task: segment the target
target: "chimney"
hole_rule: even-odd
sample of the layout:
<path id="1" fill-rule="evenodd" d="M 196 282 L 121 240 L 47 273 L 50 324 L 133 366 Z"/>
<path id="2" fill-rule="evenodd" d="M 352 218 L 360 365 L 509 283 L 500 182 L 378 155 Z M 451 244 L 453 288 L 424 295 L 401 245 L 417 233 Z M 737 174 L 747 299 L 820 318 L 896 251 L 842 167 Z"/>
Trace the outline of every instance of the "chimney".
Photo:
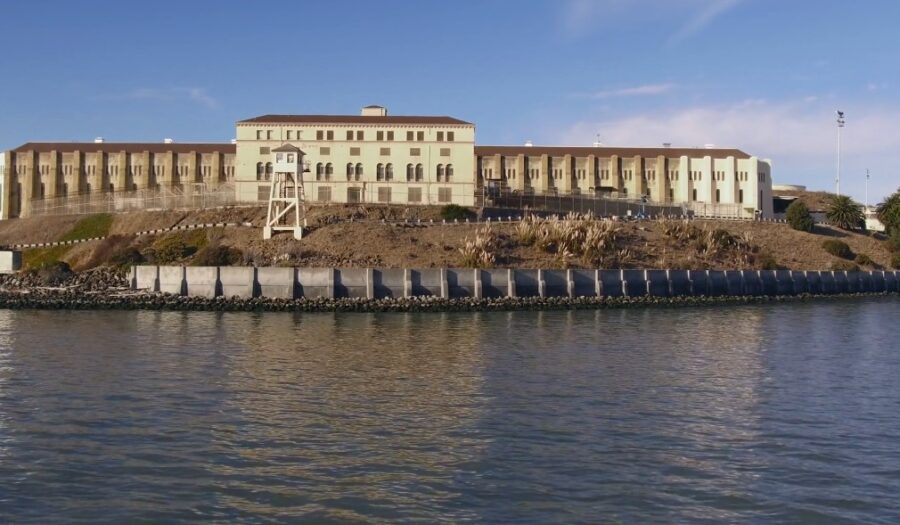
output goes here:
<path id="1" fill-rule="evenodd" d="M 100 144 L 104 142 L 104 141 L 103 137 L 97 137 L 94 139 L 94 143 Z"/>
<path id="2" fill-rule="evenodd" d="M 174 140 L 171 138 L 164 138 L 164 144 L 170 144 L 174 143 Z"/>
<path id="3" fill-rule="evenodd" d="M 361 112 L 361 116 L 365 117 L 369 116 L 376 117 L 383 117 L 387 116 L 387 110 L 385 107 L 376 105 L 370 105 L 362 108 Z"/>

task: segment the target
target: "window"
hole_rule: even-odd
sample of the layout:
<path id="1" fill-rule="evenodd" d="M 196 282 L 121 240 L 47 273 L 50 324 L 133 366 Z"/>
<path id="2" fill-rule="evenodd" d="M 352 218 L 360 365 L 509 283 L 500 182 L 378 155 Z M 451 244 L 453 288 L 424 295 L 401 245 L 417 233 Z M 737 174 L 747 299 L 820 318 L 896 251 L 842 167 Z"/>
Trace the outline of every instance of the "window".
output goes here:
<path id="1" fill-rule="evenodd" d="M 451 153 L 451 152 L 450 148 L 441 148 L 440 151 L 440 156 L 445 157 L 449 157 Z"/>
<path id="2" fill-rule="evenodd" d="M 330 155 L 330 147 L 320 147 L 319 150 L 320 155 L 326 156 Z"/>
<path id="3" fill-rule="evenodd" d="M 321 163 L 317 163 L 316 166 L 316 180 L 318 181 L 322 180 L 324 173 L 324 165 Z"/>
<path id="4" fill-rule="evenodd" d="M 293 138 L 293 131 L 291 130 L 287 130 L 286 133 L 286 139 L 288 140 L 292 140 Z"/>
<path id="5" fill-rule="evenodd" d="M 419 148 L 411 148 L 410 151 L 410 156 L 420 156 L 421 154 L 421 149 Z"/>
<path id="6" fill-rule="evenodd" d="M 271 162 L 267 162 L 265 166 L 265 180 L 270 180 L 273 173 L 273 165 Z"/>
<path id="7" fill-rule="evenodd" d="M 384 139 L 384 131 L 377 131 L 376 134 L 376 140 L 379 141 L 383 141 Z"/>
<path id="8" fill-rule="evenodd" d="M 692 189 L 692 199 L 693 201 L 697 201 L 697 189 Z"/>
<path id="9" fill-rule="evenodd" d="M 440 142 L 444 140 L 444 132 L 442 131 L 437 131 L 436 136 L 436 140 Z"/>
<path id="10" fill-rule="evenodd" d="M 281 162 L 283 161 L 284 157 L 283 153 L 279 153 L 277 154 L 276 155 L 276 162 Z"/>
<path id="11" fill-rule="evenodd" d="M 743 203 L 744 201 L 743 193 L 743 189 L 740 189 L 739 192 L 738 199 L 739 203 Z"/>
<path id="12" fill-rule="evenodd" d="M 352 180 L 354 173 L 354 166 L 351 162 L 346 165 L 346 177 L 348 181 Z"/>
<path id="13" fill-rule="evenodd" d="M 384 164 L 379 163 L 377 166 L 376 171 L 376 180 L 379 181 L 383 181 L 385 176 Z"/>
<path id="14" fill-rule="evenodd" d="M 388 156 L 392 153 L 391 152 L 390 148 L 380 148 L 380 155 L 383 156 Z"/>
<path id="15" fill-rule="evenodd" d="M 333 167 L 332 163 L 327 163 L 325 167 L 325 180 L 330 180 L 332 179 L 333 171 Z"/>
<path id="16" fill-rule="evenodd" d="M 418 181 L 423 181 L 424 179 L 424 169 L 422 164 L 417 164 L 415 170 L 415 180 Z"/>
<path id="17" fill-rule="evenodd" d="M 454 140 L 454 132 L 451 131 L 447 133 L 447 141 L 453 142 Z"/>
<path id="18" fill-rule="evenodd" d="M 393 141 L 394 139 L 394 132 L 392 131 L 388 131 L 387 134 L 387 140 L 389 141 Z"/>
<path id="19" fill-rule="evenodd" d="M 417 134 L 416 140 L 419 141 L 424 141 L 424 131 L 418 131 Z"/>
<path id="20" fill-rule="evenodd" d="M 408 181 L 412 181 L 414 177 L 414 168 L 413 164 L 408 164 L 406 168 L 406 180 Z"/>
<path id="21" fill-rule="evenodd" d="M 360 130 L 356 131 L 356 140 L 359 141 L 363 141 L 364 139 L 364 131 Z"/>
<path id="22" fill-rule="evenodd" d="M 317 200 L 320 202 L 331 202 L 331 186 L 320 186 L 317 190 Z"/>
<path id="23" fill-rule="evenodd" d="M 387 203 L 391 202 L 391 187 L 379 187 L 378 190 L 378 202 L 382 202 Z"/>
<path id="24" fill-rule="evenodd" d="M 263 130 L 257 130 L 256 133 L 256 139 L 258 140 L 262 140 L 263 138 Z"/>
<path id="25" fill-rule="evenodd" d="M 443 188 L 438 188 L 438 203 L 448 203 L 452 201 L 452 189 L 448 187 Z"/>
<path id="26" fill-rule="evenodd" d="M 446 167 L 445 178 L 445 182 L 450 182 L 453 175 L 453 168 L 452 164 L 448 164 Z"/>
<path id="27" fill-rule="evenodd" d="M 334 140 L 334 132 L 330 130 L 326 132 L 326 136 L 327 140 Z"/>
<path id="28" fill-rule="evenodd" d="M 406 140 L 409 141 L 413 141 L 414 139 L 414 132 L 412 131 L 408 131 L 407 134 Z"/>
<path id="29" fill-rule="evenodd" d="M 266 136 L 267 140 L 272 140 L 273 135 L 273 131 L 271 130 L 267 130 L 266 132 Z"/>
<path id="30" fill-rule="evenodd" d="M 361 163 L 357 163 L 355 167 L 355 180 L 359 181 L 363 175 L 363 166 Z"/>
<path id="31" fill-rule="evenodd" d="M 442 182 L 444 177 L 445 172 L 444 167 L 442 164 L 438 164 L 436 168 L 436 181 L 438 182 Z"/>
<path id="32" fill-rule="evenodd" d="M 674 189 L 670 188 L 669 191 L 669 201 L 674 201 Z"/>
<path id="33" fill-rule="evenodd" d="M 293 153 L 288 153 L 287 156 L 287 162 L 289 163 L 293 163 L 295 162 Z"/>
<path id="34" fill-rule="evenodd" d="M 720 202 L 720 189 L 716 189 L 715 198 L 715 202 L 718 203 Z"/>
<path id="35" fill-rule="evenodd" d="M 411 203 L 420 203 L 422 200 L 422 188 L 408 188 L 408 197 L 407 201 Z"/>
<path id="36" fill-rule="evenodd" d="M 393 165 L 390 163 L 388 163 L 385 168 L 385 180 L 389 181 L 393 180 Z"/>
<path id="37" fill-rule="evenodd" d="M 317 130 L 316 133 L 316 140 L 323 140 L 324 138 L 324 134 L 323 130 Z"/>
<path id="38" fill-rule="evenodd" d="M 350 156 L 359 156 L 360 154 L 360 148 L 358 147 L 351 147 L 350 150 Z"/>
<path id="39" fill-rule="evenodd" d="M 351 130 L 347 130 L 346 133 L 346 140 L 348 141 L 352 141 L 354 137 L 354 132 Z"/>

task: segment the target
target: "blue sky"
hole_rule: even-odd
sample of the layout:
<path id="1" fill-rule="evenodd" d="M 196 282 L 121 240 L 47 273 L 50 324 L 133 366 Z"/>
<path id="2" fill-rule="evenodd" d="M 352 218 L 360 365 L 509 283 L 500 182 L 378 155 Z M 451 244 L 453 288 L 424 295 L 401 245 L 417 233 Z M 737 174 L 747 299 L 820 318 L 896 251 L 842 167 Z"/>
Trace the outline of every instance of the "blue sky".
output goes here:
<path id="1" fill-rule="evenodd" d="M 91 0 L 5 2 L 0 61 L 0 150 L 32 140 L 91 140 L 95 135 L 118 141 L 226 141 L 233 137 L 234 121 L 265 113 L 356 113 L 363 104 L 385 104 L 393 114 L 446 114 L 476 122 L 479 144 L 518 144 L 530 139 L 537 144 L 590 145 L 597 135 L 608 145 L 715 145 L 735 147 L 772 160 L 776 182 L 802 183 L 814 189 L 832 189 L 835 171 L 835 109 L 844 109 L 842 191 L 864 199 L 864 170 L 871 169 L 870 200 L 875 201 L 900 186 L 900 30 L 900 2 L 885 0 L 514 0 L 450 1 L 424 0 L 255 2 L 219 0 L 133 2 Z"/>

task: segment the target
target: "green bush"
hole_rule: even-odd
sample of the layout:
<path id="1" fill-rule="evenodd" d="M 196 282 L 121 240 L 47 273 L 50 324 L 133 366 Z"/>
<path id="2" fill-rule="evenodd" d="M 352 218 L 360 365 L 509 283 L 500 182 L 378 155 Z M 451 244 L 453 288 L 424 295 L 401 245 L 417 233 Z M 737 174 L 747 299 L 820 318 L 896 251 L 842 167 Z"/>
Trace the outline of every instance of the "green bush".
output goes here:
<path id="1" fill-rule="evenodd" d="M 230 266 L 239 263 L 243 258 L 243 253 L 238 249 L 220 245 L 210 245 L 202 248 L 196 252 L 192 259 L 191 264 L 194 266 Z"/>
<path id="2" fill-rule="evenodd" d="M 831 262 L 831 270 L 838 271 L 859 271 L 860 267 L 856 264 L 852 262 L 848 261 L 840 260 Z"/>
<path id="3" fill-rule="evenodd" d="M 900 228 L 893 230 L 887 240 L 888 249 L 893 252 L 897 252 L 900 251 Z"/>
<path id="4" fill-rule="evenodd" d="M 849 230 L 865 227 L 865 219 L 861 207 L 848 196 L 840 196 L 836 195 L 831 198 L 826 211 L 826 217 L 829 223 L 842 229 Z"/>
<path id="5" fill-rule="evenodd" d="M 830 254 L 842 258 L 849 259 L 853 257 L 853 254 L 849 246 L 845 242 L 833 239 L 828 239 L 822 243 L 822 247 Z"/>
<path id="6" fill-rule="evenodd" d="M 900 270 L 900 251 L 896 252 L 894 252 L 891 257 L 891 267 L 894 269 Z"/>
<path id="7" fill-rule="evenodd" d="M 473 216 L 472 215 L 471 211 L 464 207 L 454 204 L 449 204 L 442 207 L 440 213 L 442 219 L 449 221 L 457 220 L 462 221 Z"/>
<path id="8" fill-rule="evenodd" d="M 788 207 L 786 211 L 786 221 L 792 228 L 799 231 L 812 232 L 814 227 L 814 221 L 806 204 L 799 200 L 795 200 Z"/>
<path id="9" fill-rule="evenodd" d="M 189 249 L 180 234 L 173 234 L 158 239 L 151 247 L 150 254 L 153 260 L 157 264 L 167 264 L 175 262 L 189 255 Z"/>
<path id="10" fill-rule="evenodd" d="M 757 262 L 759 269 L 764 270 L 776 270 L 780 268 L 775 258 L 770 254 L 762 254 L 757 258 Z"/>
<path id="11" fill-rule="evenodd" d="M 875 266 L 874 262 L 868 255 L 864 254 L 858 254 L 853 261 L 860 266 Z"/>

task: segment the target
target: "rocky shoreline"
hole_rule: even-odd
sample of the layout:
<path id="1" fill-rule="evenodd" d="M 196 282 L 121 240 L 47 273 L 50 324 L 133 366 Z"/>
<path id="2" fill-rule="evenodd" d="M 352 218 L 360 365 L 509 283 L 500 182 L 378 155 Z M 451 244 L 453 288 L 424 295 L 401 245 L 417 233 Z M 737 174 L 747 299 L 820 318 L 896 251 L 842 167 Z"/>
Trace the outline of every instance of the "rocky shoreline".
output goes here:
<path id="1" fill-rule="evenodd" d="M 108 269 L 97 269 L 92 271 L 49 278 L 35 274 L 21 274 L 0 276 L 0 309 L 74 310 L 140 310 L 254 312 L 454 312 L 540 310 L 575 310 L 648 307 L 704 306 L 734 305 L 831 300 L 864 297 L 898 297 L 898 293 L 868 293 L 825 295 L 759 296 L 674 297 L 664 298 L 647 296 L 637 297 L 569 297 L 465 298 L 445 299 L 434 297 L 392 298 L 378 299 L 338 298 L 334 299 L 212 298 L 191 297 L 131 290 L 124 275 Z"/>

